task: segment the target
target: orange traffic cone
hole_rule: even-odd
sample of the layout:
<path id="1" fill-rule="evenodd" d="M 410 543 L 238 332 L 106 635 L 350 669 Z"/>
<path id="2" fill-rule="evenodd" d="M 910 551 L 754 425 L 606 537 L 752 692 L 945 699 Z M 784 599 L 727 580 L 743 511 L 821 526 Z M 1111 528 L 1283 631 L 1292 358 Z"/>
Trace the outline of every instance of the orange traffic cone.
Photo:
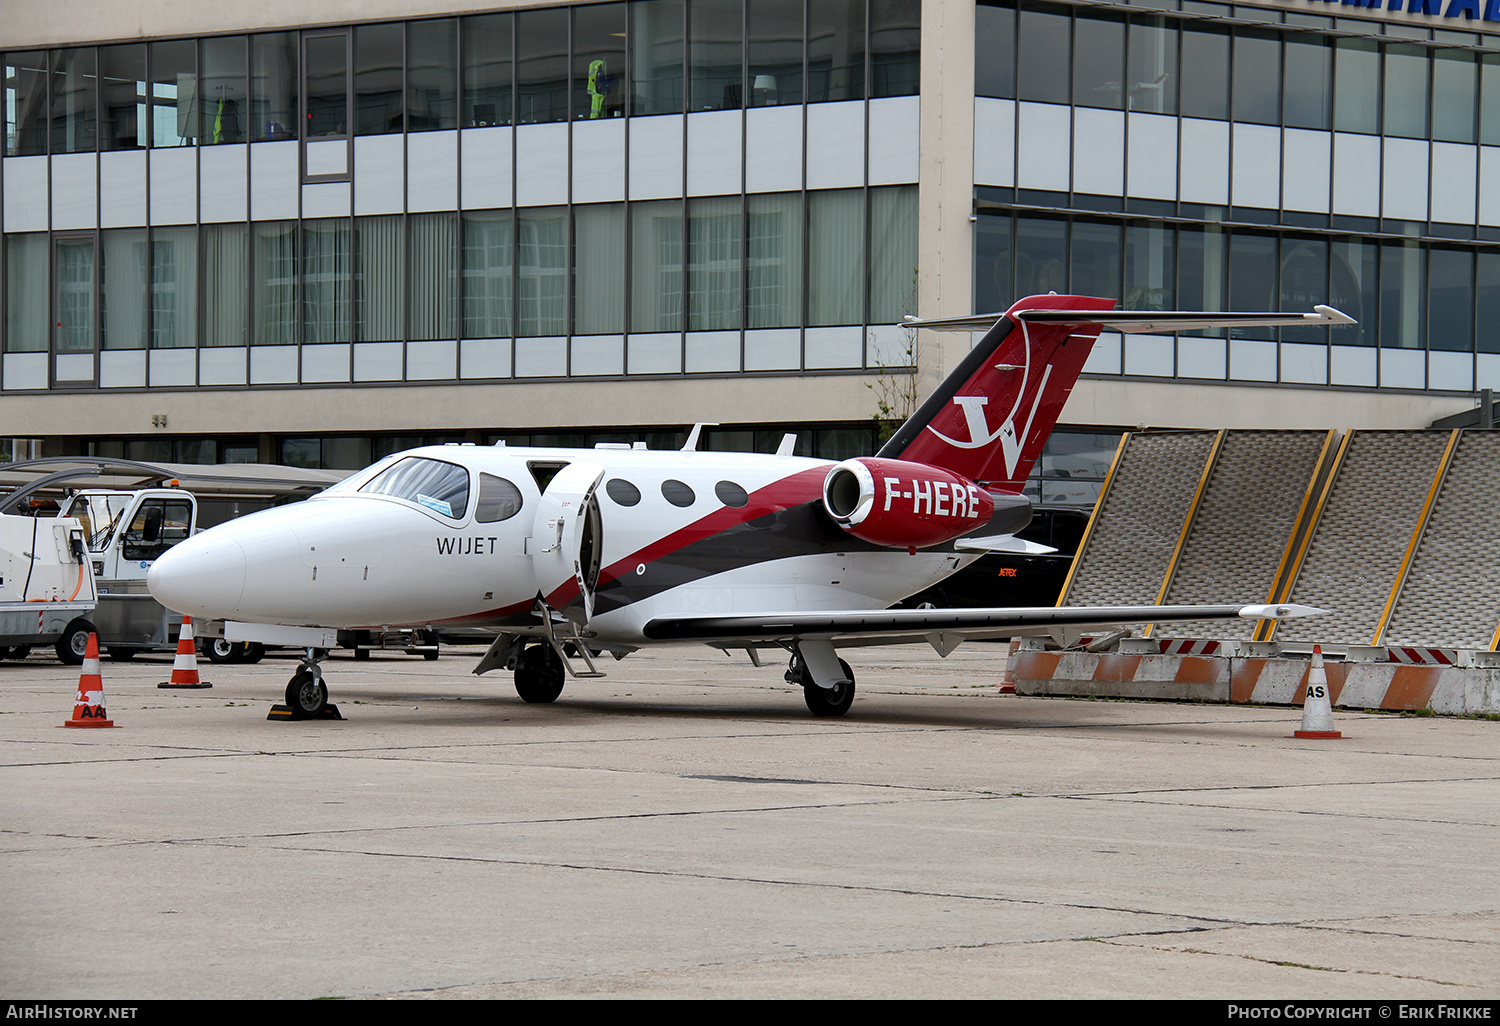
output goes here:
<path id="1" fill-rule="evenodd" d="M 998 689 L 998 694 L 1015 694 L 1015 679 L 1014 670 L 1016 658 L 1021 642 L 1021 638 L 1014 638 L 1010 640 L 1005 670 L 1002 677 L 1002 681 Z"/>
<path id="2" fill-rule="evenodd" d="M 1342 733 L 1334 729 L 1331 713 L 1331 702 L 1324 663 L 1320 645 L 1314 645 L 1308 677 L 1301 728 L 1295 731 L 1293 737 L 1304 739 L 1338 739 L 1342 737 Z"/>
<path id="3" fill-rule="evenodd" d="M 211 683 L 200 681 L 196 663 L 196 651 L 191 616 L 184 616 L 170 680 L 158 684 L 159 688 L 192 689 L 211 688 Z"/>
<path id="4" fill-rule="evenodd" d="M 66 727 L 114 727 L 113 722 L 107 718 L 105 707 L 98 649 L 97 635 L 90 633 L 83 662 L 73 718 L 60 725 Z"/>

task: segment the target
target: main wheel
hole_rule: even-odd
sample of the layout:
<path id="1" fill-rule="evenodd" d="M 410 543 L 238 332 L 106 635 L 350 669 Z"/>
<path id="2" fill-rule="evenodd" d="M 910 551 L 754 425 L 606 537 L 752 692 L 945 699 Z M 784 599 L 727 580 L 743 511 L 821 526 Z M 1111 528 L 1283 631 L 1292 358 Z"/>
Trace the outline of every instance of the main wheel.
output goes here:
<path id="1" fill-rule="evenodd" d="M 55 643 L 55 651 L 59 660 L 68 665 L 81 665 L 85 658 L 89 635 L 97 632 L 96 627 L 88 620 L 78 619 L 69 623 L 63 634 Z"/>
<path id="2" fill-rule="evenodd" d="M 252 664 L 257 663 L 263 659 L 266 650 L 264 644 L 253 642 L 246 642 L 242 659 L 243 662 Z"/>
<path id="3" fill-rule="evenodd" d="M 327 687 L 323 680 L 307 669 L 300 669 L 290 680 L 285 693 L 286 705 L 303 716 L 316 716 L 327 706 L 328 698 Z"/>
<path id="4" fill-rule="evenodd" d="M 545 704 L 555 701 L 562 692 L 565 681 L 565 671 L 561 660 L 549 644 L 527 646 L 523 653 L 515 671 L 515 687 L 520 698 L 527 703 Z"/>
<path id="5" fill-rule="evenodd" d="M 851 706 L 855 692 L 854 676 L 848 663 L 841 659 L 840 666 L 848 681 L 831 688 L 824 688 L 813 682 L 804 664 L 800 663 L 798 675 L 802 683 L 806 705 L 813 715 L 824 717 L 835 717 L 844 715 Z"/>

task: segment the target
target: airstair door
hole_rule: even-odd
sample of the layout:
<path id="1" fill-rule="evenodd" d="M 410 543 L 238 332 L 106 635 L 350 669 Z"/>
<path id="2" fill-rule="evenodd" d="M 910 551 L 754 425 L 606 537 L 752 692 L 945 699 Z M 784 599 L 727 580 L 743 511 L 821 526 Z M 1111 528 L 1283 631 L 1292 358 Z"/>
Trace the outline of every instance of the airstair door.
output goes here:
<path id="1" fill-rule="evenodd" d="M 586 624 L 592 615 L 594 590 L 598 581 L 602 548 L 602 522 L 595 491 L 605 472 L 604 464 L 597 462 L 574 462 L 558 471 L 543 492 L 534 521 L 531 548 L 533 571 L 540 594 L 548 606 L 578 624 Z"/>

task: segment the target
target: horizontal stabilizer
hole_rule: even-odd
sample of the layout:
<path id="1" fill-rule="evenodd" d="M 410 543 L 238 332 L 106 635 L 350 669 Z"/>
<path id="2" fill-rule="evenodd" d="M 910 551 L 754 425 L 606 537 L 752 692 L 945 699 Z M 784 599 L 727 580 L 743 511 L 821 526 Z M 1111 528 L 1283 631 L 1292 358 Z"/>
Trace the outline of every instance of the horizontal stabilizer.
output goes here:
<path id="1" fill-rule="evenodd" d="M 1076 310 L 1027 309 L 1014 312 L 1013 316 L 1030 323 L 1098 325 L 1105 329 L 1125 333 L 1163 333 L 1235 327 L 1346 325 L 1357 323 L 1353 318 L 1329 306 L 1317 304 L 1312 312 L 1300 314 L 1271 312 L 1218 313 L 1194 311 L 1113 311 L 1095 312 Z M 905 318 L 906 326 L 933 330 L 976 331 L 989 330 L 1005 313 L 989 313 L 962 317 L 926 320 L 910 316 Z"/>

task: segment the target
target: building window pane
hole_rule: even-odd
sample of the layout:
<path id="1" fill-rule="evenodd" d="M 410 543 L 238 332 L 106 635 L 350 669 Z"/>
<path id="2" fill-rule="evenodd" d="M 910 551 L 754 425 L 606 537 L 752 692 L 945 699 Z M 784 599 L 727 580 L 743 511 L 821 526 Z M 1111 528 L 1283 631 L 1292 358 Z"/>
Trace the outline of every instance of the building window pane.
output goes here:
<path id="1" fill-rule="evenodd" d="M 1117 17 L 1079 15 L 1075 21 L 1073 94 L 1075 103 L 1082 106 L 1120 109 L 1122 102 L 1121 85 L 1124 80 L 1124 19 Z"/>
<path id="2" fill-rule="evenodd" d="M 863 99 L 865 95 L 865 58 L 866 42 L 865 9 L 863 0 L 808 0 L 808 98 L 810 102 Z"/>
<path id="3" fill-rule="evenodd" d="M 151 348 L 175 348 L 196 346 L 197 333 L 197 294 L 196 229 L 192 227 L 151 229 L 150 305 Z"/>
<path id="4" fill-rule="evenodd" d="M 195 141 L 198 128 L 197 47 L 193 40 L 156 41 L 150 45 L 150 73 L 151 145 L 158 148 L 192 145 Z"/>
<path id="5" fill-rule="evenodd" d="M 1233 115 L 1235 121 L 1280 124 L 1280 38 L 1277 34 L 1241 29 L 1234 36 L 1233 69 Z"/>
<path id="6" fill-rule="evenodd" d="M 1174 231 L 1160 224 L 1128 225 L 1125 234 L 1125 279 L 1122 294 L 1123 308 L 1133 310 L 1176 310 L 1174 282 L 1175 260 Z"/>
<path id="7" fill-rule="evenodd" d="M 408 60 L 407 69 L 407 127 L 409 132 L 455 129 L 458 123 L 457 19 L 439 19 L 409 23 L 407 27 Z"/>
<path id="8" fill-rule="evenodd" d="M 245 346 L 248 318 L 248 233 L 246 224 L 211 224 L 202 226 L 204 321 L 204 346 Z"/>
<path id="9" fill-rule="evenodd" d="M 742 221 L 740 196 L 694 199 L 689 202 L 688 251 L 689 293 L 688 331 L 740 328 Z"/>
<path id="10" fill-rule="evenodd" d="M 513 220 L 511 210 L 467 212 L 463 215 L 463 262 L 464 338 L 485 338 L 508 337 L 512 335 Z"/>
<path id="11" fill-rule="evenodd" d="M 801 324 L 802 268 L 802 198 L 799 193 L 750 195 L 747 199 L 746 328 L 796 327 Z"/>
<path id="12" fill-rule="evenodd" d="M 743 0 L 691 0 L 689 54 L 690 110 L 738 109 L 742 104 L 743 87 L 742 74 Z"/>
<path id="13" fill-rule="evenodd" d="M 1480 142 L 1489 145 L 1500 144 L 1500 53 L 1486 53 L 1481 58 L 1481 95 Z"/>
<path id="14" fill-rule="evenodd" d="M 624 332 L 625 288 L 625 204 L 601 204 L 574 207 L 574 334 L 611 334 Z"/>
<path id="15" fill-rule="evenodd" d="M 517 258 L 518 336 L 557 336 L 566 334 L 568 252 L 567 211 L 563 208 L 536 208 L 517 211 Z"/>
<path id="16" fill-rule="evenodd" d="M 100 99 L 103 111 L 101 149 L 112 150 L 141 148 L 145 146 L 145 80 L 146 46 L 141 43 L 100 48 Z"/>
<path id="17" fill-rule="evenodd" d="M 920 83 L 921 0 L 870 0 L 870 95 L 875 98 L 918 94 Z"/>
<path id="18" fill-rule="evenodd" d="M 1339 326 L 1331 328 L 1331 340 L 1334 344 L 1372 346 L 1376 344 L 1379 301 L 1378 284 L 1377 246 L 1374 242 L 1353 238 L 1333 244 L 1330 265 L 1330 286 L 1328 304 L 1356 319 L 1357 324 Z"/>
<path id="19" fill-rule="evenodd" d="M 512 124 L 512 56 L 514 23 L 512 14 L 507 12 L 467 17 L 461 21 L 463 65 L 463 96 L 464 124 L 467 128 Z"/>
<path id="20" fill-rule="evenodd" d="M 1429 255 L 1430 317 L 1428 343 L 1429 349 L 1468 352 L 1474 349 L 1473 317 L 1474 291 L 1473 285 L 1474 253 L 1468 250 L 1433 248 Z"/>
<path id="21" fill-rule="evenodd" d="M 1237 233 L 1230 237 L 1230 260 L 1229 305 L 1232 310 L 1249 311 L 1276 310 L 1278 297 L 1278 241 L 1277 237 L 1243 233 Z M 1238 338 L 1275 340 L 1276 328 L 1233 328 L 1230 337 Z"/>
<path id="22" fill-rule="evenodd" d="M 1127 80 L 1129 84 L 1128 110 L 1169 114 L 1176 113 L 1178 81 L 1177 66 L 1178 31 L 1176 23 L 1163 18 L 1138 16 L 1132 19 L 1128 36 L 1128 65 Z"/>
<path id="23" fill-rule="evenodd" d="M 199 138 L 204 145 L 244 142 L 245 138 L 242 118 L 247 109 L 247 80 L 246 71 L 247 39 L 243 36 L 205 38 L 202 42 L 200 80 L 202 121 Z"/>
<path id="24" fill-rule="evenodd" d="M 1433 63 L 1433 138 L 1442 141 L 1473 143 L 1476 137 L 1476 101 L 1479 83 L 1476 55 L 1470 52 L 1455 50 L 1436 51 Z"/>
<path id="25" fill-rule="evenodd" d="M 1119 225 L 1076 222 L 1072 225 L 1070 292 L 1114 299 L 1120 295 L 1121 232 Z"/>
<path id="26" fill-rule="evenodd" d="M 916 315 L 917 310 L 917 186 L 899 186 L 870 189 L 870 324 L 898 324 L 906 314 Z"/>
<path id="27" fill-rule="evenodd" d="M 1344 38 L 1335 40 L 1335 89 L 1334 128 L 1339 131 L 1374 134 L 1379 132 L 1380 92 L 1380 56 L 1378 44 L 1370 40 Z"/>
<path id="28" fill-rule="evenodd" d="M 1283 240 L 1280 273 L 1280 301 L 1277 309 L 1290 313 L 1310 312 L 1315 305 L 1328 302 L 1329 290 L 1328 242 L 1324 239 L 1302 239 L 1288 238 Z M 1281 329 L 1281 341 L 1317 343 L 1328 343 L 1328 329 L 1321 326 L 1286 326 Z"/>
<path id="29" fill-rule="evenodd" d="M 92 238 L 62 238 L 56 240 L 55 307 L 56 329 L 55 346 L 58 351 L 91 351 L 94 347 L 95 246 Z"/>
<path id="30" fill-rule="evenodd" d="M 344 33 L 305 37 L 306 107 L 307 124 L 303 138 L 348 136 L 348 70 L 347 37 Z"/>
<path id="31" fill-rule="evenodd" d="M 1230 40 L 1227 30 L 1207 27 L 1184 27 L 1182 34 L 1180 109 L 1183 116 L 1227 120 L 1229 116 L 1229 88 Z"/>
<path id="32" fill-rule="evenodd" d="M 863 323 L 863 256 L 865 249 L 864 214 L 864 194 L 861 189 L 808 193 L 808 326 L 853 325 Z"/>
<path id="33" fill-rule="evenodd" d="M 51 94 L 51 153 L 92 152 L 95 148 L 97 113 L 95 51 L 91 46 L 53 51 Z"/>
<path id="34" fill-rule="evenodd" d="M 47 252 L 49 241 L 47 233 L 5 235 L 6 278 L 5 285 L 5 347 L 7 352 L 42 352 L 47 350 L 48 320 L 47 308 L 49 289 Z"/>
<path id="35" fill-rule="evenodd" d="M 453 339 L 457 337 L 457 298 L 456 293 L 458 256 L 457 217 L 454 213 L 412 215 L 408 218 L 409 240 L 408 280 L 410 292 L 410 338 L 414 340 Z"/>
<path id="36" fill-rule="evenodd" d="M 1479 352 L 1500 353 L 1500 253 L 1480 251 L 1477 255 L 1476 282 L 1477 302 L 1477 335 Z"/>
<path id="37" fill-rule="evenodd" d="M 350 322 L 350 226 L 346 219 L 326 219 L 303 222 L 302 244 L 303 248 L 302 275 L 304 327 L 303 340 L 307 343 L 349 342 Z"/>
<path id="38" fill-rule="evenodd" d="M 1015 96 L 1016 13 L 1013 8 L 980 4 L 976 8 L 975 85 L 976 96 L 1011 99 Z"/>
<path id="39" fill-rule="evenodd" d="M 626 26 L 626 3 L 573 7 L 574 19 L 573 42 L 573 100 L 572 115 L 575 119 L 597 119 L 621 116 L 623 112 L 623 78 L 625 70 Z"/>
<path id="40" fill-rule="evenodd" d="M 296 33 L 269 33 L 251 36 L 251 141 L 279 140 L 296 138 L 299 128 L 298 105 L 298 38 Z"/>
<path id="41" fill-rule="evenodd" d="M 292 344 L 296 343 L 296 222 L 258 222 L 253 225 L 254 236 L 253 343 L 257 345 Z"/>
<path id="42" fill-rule="evenodd" d="M 1009 213 L 981 213 L 977 216 L 975 239 L 975 280 L 973 313 L 999 312 L 1008 309 L 1012 302 L 1011 261 L 1012 218 Z"/>
<path id="43" fill-rule="evenodd" d="M 748 60 L 751 85 L 751 107 L 801 103 L 804 95 L 803 74 L 804 6 L 802 0 L 748 0 Z"/>
<path id="44" fill-rule="evenodd" d="M 1332 51 L 1327 40 L 1316 36 L 1296 34 L 1287 36 L 1285 55 L 1284 123 L 1291 127 L 1326 129 L 1330 126 L 1332 102 Z"/>
<path id="45" fill-rule="evenodd" d="M 1177 303 L 1182 310 L 1223 310 L 1228 268 L 1224 259 L 1224 234 L 1222 229 L 1211 227 L 1203 229 L 1184 228 L 1177 235 Z M 1217 329 L 1192 334 L 1222 335 L 1224 331 Z"/>
<path id="46" fill-rule="evenodd" d="M 1060 220 L 1021 217 L 1016 222 L 1015 295 L 1019 298 L 1051 292 L 1067 293 L 1067 276 L 1066 223 Z"/>
<path id="47" fill-rule="evenodd" d="M 670 200 L 630 205 L 632 286 L 631 330 L 637 332 L 666 332 L 682 330 L 682 301 L 683 221 L 681 201 Z"/>
<path id="48" fill-rule="evenodd" d="M 1070 15 L 1068 8 L 1037 4 L 1034 9 L 1023 9 L 1019 12 L 1018 33 L 1018 92 L 1019 99 L 1068 104 L 1071 75 Z"/>
<path id="49" fill-rule="evenodd" d="M 47 150 L 48 105 L 47 100 L 47 55 L 45 51 L 30 53 L 11 53 L 4 56 L 5 152 L 6 156 L 46 154 Z"/>
<path id="50" fill-rule="evenodd" d="M 1387 47 L 1385 58 L 1384 97 L 1385 115 L 1384 134 L 1416 138 L 1427 138 L 1428 84 L 1429 62 L 1425 48 L 1407 44 L 1392 44 Z"/>
<path id="51" fill-rule="evenodd" d="M 404 224 L 401 215 L 359 218 L 355 220 L 354 255 L 356 339 L 362 341 L 382 341 L 399 340 L 404 337 L 403 297 L 404 293 Z"/>
<path id="52" fill-rule="evenodd" d="M 402 106 L 404 33 L 402 24 L 356 26 L 354 33 L 354 118 L 356 134 L 363 135 L 401 132 L 403 127 L 403 111 Z M 506 60 L 510 56 L 507 45 Z"/>
<path id="53" fill-rule="evenodd" d="M 630 6 L 630 34 L 632 77 L 631 114 L 675 113 L 684 110 L 684 0 L 635 0 Z"/>
<path id="54" fill-rule="evenodd" d="M 1380 345 L 1385 348 L 1404 348 L 1413 349 L 1422 347 L 1423 302 L 1425 293 L 1423 250 L 1414 242 L 1383 243 L 1381 247 L 1381 282 Z"/>
<path id="55" fill-rule="evenodd" d="M 517 14 L 516 81 L 517 123 L 524 124 L 565 121 L 568 108 L 568 8 L 521 11 Z"/>

